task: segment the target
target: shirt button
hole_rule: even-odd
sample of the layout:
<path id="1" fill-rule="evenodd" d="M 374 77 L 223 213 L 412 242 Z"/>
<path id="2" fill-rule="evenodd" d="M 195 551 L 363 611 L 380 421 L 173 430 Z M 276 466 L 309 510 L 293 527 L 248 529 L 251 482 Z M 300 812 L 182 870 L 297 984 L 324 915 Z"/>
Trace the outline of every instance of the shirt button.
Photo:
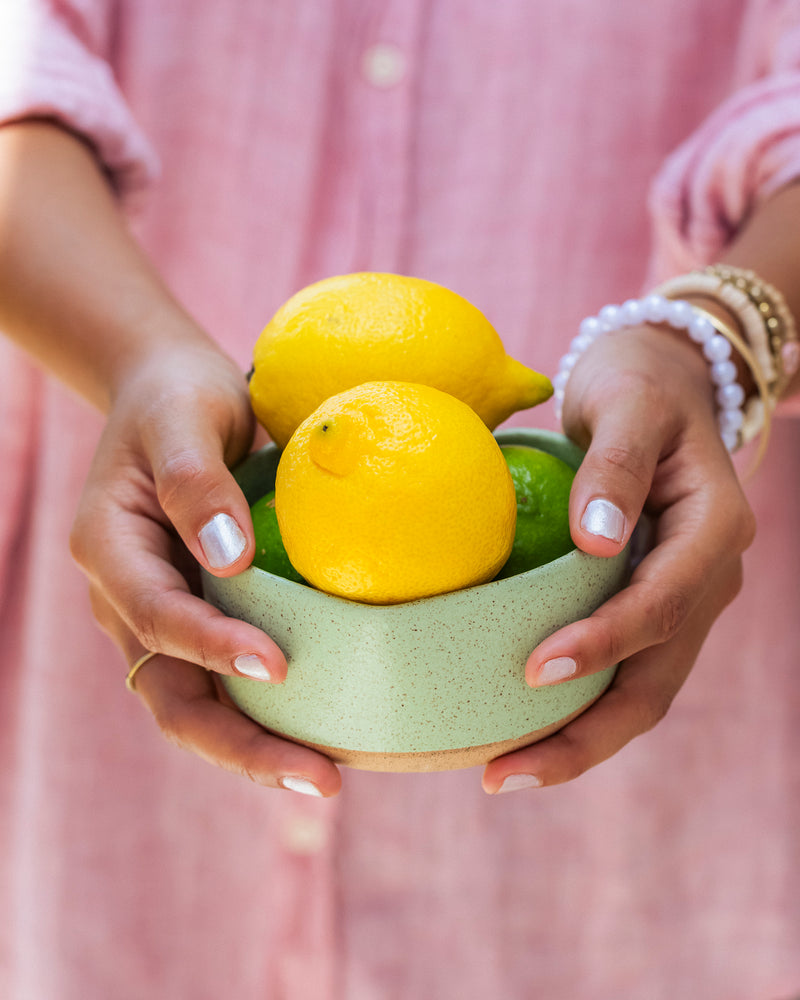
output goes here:
<path id="1" fill-rule="evenodd" d="M 310 855 L 318 853 L 325 847 L 327 840 L 327 826 L 320 817 L 293 815 L 286 818 L 281 831 L 281 841 L 285 849 L 295 854 L 302 855 Z"/>
<path id="2" fill-rule="evenodd" d="M 406 71 L 406 60 L 402 51 L 395 45 L 388 43 L 376 43 L 365 50 L 362 57 L 362 71 L 366 80 L 375 87 L 386 89 L 394 86 L 402 80 Z"/>

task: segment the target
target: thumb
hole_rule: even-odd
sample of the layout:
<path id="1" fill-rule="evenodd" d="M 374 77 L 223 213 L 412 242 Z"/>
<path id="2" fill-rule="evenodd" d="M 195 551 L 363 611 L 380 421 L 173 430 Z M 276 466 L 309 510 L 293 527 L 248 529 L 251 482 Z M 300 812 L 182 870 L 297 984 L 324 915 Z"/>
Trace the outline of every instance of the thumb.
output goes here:
<path id="1" fill-rule="evenodd" d="M 606 557 L 616 555 L 626 545 L 639 518 L 650 490 L 663 443 L 663 436 L 654 426 L 651 433 L 643 433 L 643 427 L 654 424 L 652 415 L 640 400 L 630 399 L 607 409 L 597 421 L 588 450 L 574 480 L 570 498 L 570 524 L 573 540 L 578 548 L 590 554 Z"/>
<path id="2" fill-rule="evenodd" d="M 164 512 L 198 562 L 216 576 L 231 576 L 245 569 L 252 561 L 255 546 L 248 502 L 226 465 L 224 437 L 208 415 L 200 418 L 193 412 L 188 418 L 170 423 L 167 430 L 160 426 L 158 434 L 143 441 L 151 465 L 158 501 Z"/>

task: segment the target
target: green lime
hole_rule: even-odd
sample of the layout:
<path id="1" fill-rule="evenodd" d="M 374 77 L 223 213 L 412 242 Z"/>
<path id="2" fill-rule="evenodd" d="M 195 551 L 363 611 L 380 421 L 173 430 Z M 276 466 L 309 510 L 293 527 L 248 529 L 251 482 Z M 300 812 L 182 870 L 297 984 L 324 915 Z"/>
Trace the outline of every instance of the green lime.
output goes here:
<path id="1" fill-rule="evenodd" d="M 575 472 L 567 463 L 542 450 L 524 445 L 507 445 L 501 447 L 515 487 L 517 503 L 517 517 L 515 537 L 510 556 L 498 575 L 498 579 L 525 572 L 557 558 L 574 548 L 569 529 L 568 508 L 570 491 Z"/>
<path id="2" fill-rule="evenodd" d="M 255 534 L 256 552 L 252 565 L 271 573 L 299 583 L 305 583 L 304 579 L 299 575 L 292 565 L 284 547 L 277 520 L 275 509 L 275 494 L 274 490 L 257 500 L 251 507 L 251 515 Z"/>

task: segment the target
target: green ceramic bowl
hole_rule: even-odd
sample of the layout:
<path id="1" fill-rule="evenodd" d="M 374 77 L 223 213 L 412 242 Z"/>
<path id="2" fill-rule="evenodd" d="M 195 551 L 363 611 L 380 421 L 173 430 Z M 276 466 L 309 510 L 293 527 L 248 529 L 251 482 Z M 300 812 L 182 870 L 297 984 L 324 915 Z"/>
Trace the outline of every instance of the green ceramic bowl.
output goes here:
<path id="1" fill-rule="evenodd" d="M 223 678 L 230 696 L 245 713 L 271 731 L 320 750 L 341 764 L 376 771 L 434 771 L 474 766 L 551 734 L 594 702 L 610 683 L 615 669 L 535 690 L 524 681 L 524 665 L 529 654 L 542 639 L 569 622 L 585 617 L 625 584 L 628 573 L 627 552 L 611 560 L 589 556 L 577 549 L 533 571 L 453 593 L 393 606 L 373 606 L 336 598 L 253 567 L 232 578 L 222 579 L 204 573 L 205 597 L 228 615 L 246 620 L 273 636 L 288 658 L 289 670 L 285 684 L 273 685 L 235 676 Z M 249 457 L 234 473 L 250 503 L 272 489 L 280 453 L 272 444 Z M 551 452 L 577 468 L 584 454 L 563 436 L 542 430 L 508 430 L 495 433 L 500 444 L 529 444 Z"/>

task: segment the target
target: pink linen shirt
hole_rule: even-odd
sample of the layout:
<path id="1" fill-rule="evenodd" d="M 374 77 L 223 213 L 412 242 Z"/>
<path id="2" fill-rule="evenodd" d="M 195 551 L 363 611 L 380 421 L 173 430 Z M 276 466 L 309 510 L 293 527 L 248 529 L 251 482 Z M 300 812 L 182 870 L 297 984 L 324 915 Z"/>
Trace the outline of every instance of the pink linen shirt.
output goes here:
<path id="1" fill-rule="evenodd" d="M 122 659 L 92 623 L 84 580 L 68 558 L 67 535 L 101 420 L 0 340 L 0 996 L 8 1000 L 220 1000 L 402 1000 L 568 998 L 572 1000 L 786 1000 L 800 991 L 800 625 L 799 422 L 779 419 L 766 462 L 748 491 L 762 529 L 746 560 L 746 588 L 718 624 L 666 720 L 611 760 L 567 786 L 488 798 L 475 771 L 409 776 L 345 771 L 342 796 L 326 802 L 257 788 L 166 745 L 143 707 L 124 690 Z M 246 369 L 256 335 L 277 306 L 300 286 L 325 275 L 363 269 L 400 271 L 439 281 L 467 296 L 491 318 L 512 354 L 551 374 L 582 316 L 636 293 L 656 278 L 712 259 L 757 204 L 800 173 L 800 4 L 786 0 L 540 0 L 223 0 L 4 0 L 0 10 L 0 122 L 47 114 L 89 138 L 113 178 L 132 226 L 176 293 Z M 514 418 L 517 424 L 556 426 L 550 406 Z"/>

